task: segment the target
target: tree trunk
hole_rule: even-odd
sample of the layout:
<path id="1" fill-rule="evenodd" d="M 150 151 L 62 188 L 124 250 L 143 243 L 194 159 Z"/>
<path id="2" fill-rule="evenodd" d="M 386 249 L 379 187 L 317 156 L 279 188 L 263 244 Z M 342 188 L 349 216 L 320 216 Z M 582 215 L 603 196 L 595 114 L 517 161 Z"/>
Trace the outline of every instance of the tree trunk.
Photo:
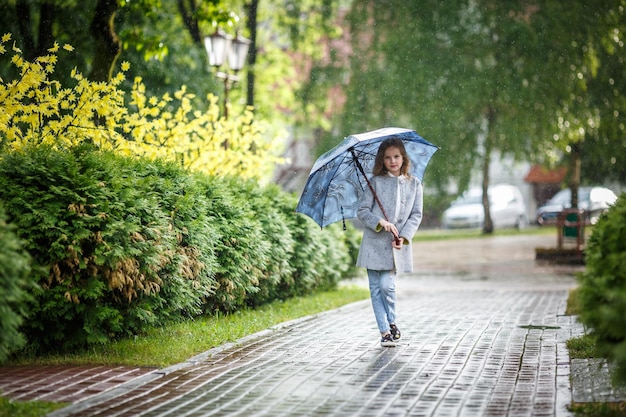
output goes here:
<path id="1" fill-rule="evenodd" d="M 254 72 L 257 54 L 256 40 L 257 36 L 257 17 L 259 0 L 252 0 L 246 4 L 247 14 L 247 27 L 249 31 L 251 43 L 248 52 L 248 65 L 249 63 L 247 81 L 247 106 L 254 106 L 255 70 Z"/>
<path id="2" fill-rule="evenodd" d="M 582 153 L 582 141 L 571 144 L 571 151 L 570 172 L 569 185 L 571 192 L 571 208 L 579 208 L 579 195 L 578 191 L 580 184 L 581 171 Z"/>
<path id="3" fill-rule="evenodd" d="M 31 28 L 32 21 L 29 6 L 27 2 L 23 0 L 18 0 L 15 5 L 15 7 L 17 18 L 17 23 L 22 40 L 23 40 L 24 56 L 27 60 L 32 61 L 37 56 L 34 38 Z"/>
<path id="4" fill-rule="evenodd" d="M 90 26 L 90 30 L 95 42 L 95 52 L 92 69 L 88 79 L 94 81 L 105 82 L 111 79 L 112 74 L 115 63 L 121 51 L 121 43 L 114 29 L 114 20 L 118 6 L 117 0 L 98 0 L 93 19 Z"/>
<path id="5" fill-rule="evenodd" d="M 203 42 L 201 37 L 197 18 L 195 17 L 195 13 L 197 9 L 196 1 L 192 0 L 184 1 L 186 0 L 178 0 L 177 5 L 185 26 L 186 26 L 194 42 L 202 46 Z"/>
<path id="6" fill-rule="evenodd" d="M 43 2 L 40 7 L 40 18 L 37 51 L 38 56 L 48 55 L 47 50 L 53 46 L 55 40 L 53 35 L 52 28 L 55 17 L 55 6 L 53 2 Z"/>
<path id="7" fill-rule="evenodd" d="M 41 3 L 39 9 L 38 34 L 36 43 L 33 31 L 33 21 L 30 9 L 29 2 L 25 0 L 18 0 L 15 4 L 15 8 L 17 19 L 17 23 L 20 35 L 23 41 L 23 49 L 24 58 L 31 61 L 40 56 L 47 55 L 47 50 L 53 46 L 54 42 L 54 38 L 52 34 L 52 26 L 55 13 L 55 7 L 53 2 L 45 2 Z"/>
<path id="8" fill-rule="evenodd" d="M 484 210 L 483 234 L 492 234 L 494 230 L 490 209 L 489 195 L 488 193 L 490 181 L 490 165 L 494 142 L 494 133 L 492 128 L 494 125 L 496 114 L 495 110 L 490 107 L 487 112 L 487 117 L 486 132 L 484 144 L 484 150 L 482 170 L 483 179 L 482 180 L 482 202 Z"/>
<path id="9" fill-rule="evenodd" d="M 482 182 L 482 202 L 484 210 L 484 220 L 482 234 L 492 234 L 494 230 L 493 224 L 490 211 L 489 197 L 488 193 L 490 180 L 490 171 L 489 173 L 492 149 L 492 134 L 488 131 L 485 139 L 485 143 L 483 160 L 482 173 L 483 177 Z"/>

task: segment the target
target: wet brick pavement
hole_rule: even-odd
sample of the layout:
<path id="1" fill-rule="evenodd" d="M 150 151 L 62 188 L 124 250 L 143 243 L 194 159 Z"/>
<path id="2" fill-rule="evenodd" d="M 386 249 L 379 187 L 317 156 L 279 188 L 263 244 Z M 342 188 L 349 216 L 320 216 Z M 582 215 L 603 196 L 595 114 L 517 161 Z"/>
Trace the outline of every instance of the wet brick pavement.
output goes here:
<path id="1" fill-rule="evenodd" d="M 610 376 L 615 369 L 614 363 L 608 363 L 603 359 L 572 359 L 571 364 L 572 388 L 572 395 L 573 401 L 577 403 L 600 402 L 626 402 L 626 387 L 614 387 L 610 382 Z"/>
<path id="2" fill-rule="evenodd" d="M 136 377 L 54 412 L 49 416 L 373 416 L 570 416 L 567 406 L 571 403 L 570 362 L 565 345 L 565 340 L 582 333 L 582 326 L 572 317 L 564 315 L 568 291 L 576 285 L 573 268 L 537 264 L 534 260 L 534 248 L 554 245 L 552 236 L 522 236 L 469 240 L 458 243 L 447 241 L 425 242 L 415 246 L 416 274 L 402 276 L 397 282 L 399 318 L 398 323 L 403 333 L 402 342 L 396 348 L 381 348 L 369 300 L 331 311 L 284 324 L 210 351 L 170 368 L 151 371 L 143 370 Z M 363 278 L 353 282 L 364 285 Z"/>
<path id="3" fill-rule="evenodd" d="M 118 366 L 8 366 L 0 368 L 0 391 L 4 396 L 23 401 L 32 400 L 52 402 L 71 403 L 82 400 L 122 384 L 154 370 L 153 368 L 138 368 Z"/>

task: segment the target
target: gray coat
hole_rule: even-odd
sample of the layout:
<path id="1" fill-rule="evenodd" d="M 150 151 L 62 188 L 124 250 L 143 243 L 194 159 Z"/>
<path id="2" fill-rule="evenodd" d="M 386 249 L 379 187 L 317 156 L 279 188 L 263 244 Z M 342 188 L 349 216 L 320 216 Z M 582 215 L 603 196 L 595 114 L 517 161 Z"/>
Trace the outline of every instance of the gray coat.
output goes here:
<path id="1" fill-rule="evenodd" d="M 385 175 L 372 177 L 370 181 L 389 218 L 390 222 L 394 223 L 404 241 L 401 250 L 393 249 L 392 244 L 393 236 L 380 227 L 379 222 L 384 216 L 371 191 L 367 187 L 362 197 L 357 215 L 365 228 L 357 260 L 357 266 L 375 270 L 396 270 L 400 272 L 413 272 L 411 241 L 422 220 L 423 200 L 423 191 L 421 182 L 415 177 L 395 176 Z M 400 190 L 400 207 L 396 217 L 397 194 Z"/>

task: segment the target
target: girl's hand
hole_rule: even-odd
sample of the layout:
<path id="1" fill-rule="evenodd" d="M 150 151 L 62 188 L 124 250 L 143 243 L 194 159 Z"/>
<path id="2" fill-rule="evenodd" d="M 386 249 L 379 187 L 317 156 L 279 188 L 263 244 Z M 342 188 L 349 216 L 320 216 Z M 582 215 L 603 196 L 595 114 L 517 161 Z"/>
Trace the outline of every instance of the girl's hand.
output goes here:
<path id="1" fill-rule="evenodd" d="M 399 238 L 392 240 L 392 247 L 399 250 L 402 249 L 403 244 L 403 240 L 402 238 Z"/>
<path id="2" fill-rule="evenodd" d="M 398 231 L 396 227 L 393 223 L 380 219 L 379 223 L 384 230 L 392 234 L 394 237 L 398 237 Z"/>

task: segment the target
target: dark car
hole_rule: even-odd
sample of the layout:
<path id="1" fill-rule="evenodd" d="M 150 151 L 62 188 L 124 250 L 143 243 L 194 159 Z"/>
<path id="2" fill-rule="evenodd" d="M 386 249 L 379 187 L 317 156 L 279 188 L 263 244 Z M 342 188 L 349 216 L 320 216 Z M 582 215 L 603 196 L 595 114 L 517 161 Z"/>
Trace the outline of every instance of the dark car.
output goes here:
<path id="1" fill-rule="evenodd" d="M 587 218 L 593 225 L 602 213 L 615 203 L 617 197 L 615 193 L 608 188 L 595 186 L 593 187 L 580 187 L 578 191 L 578 198 L 579 202 L 578 207 L 586 212 Z M 551 225 L 556 224 L 558 215 L 565 209 L 571 208 L 571 190 L 568 188 L 560 191 L 555 195 L 544 205 L 538 208 L 536 214 L 537 223 L 541 225 Z"/>

